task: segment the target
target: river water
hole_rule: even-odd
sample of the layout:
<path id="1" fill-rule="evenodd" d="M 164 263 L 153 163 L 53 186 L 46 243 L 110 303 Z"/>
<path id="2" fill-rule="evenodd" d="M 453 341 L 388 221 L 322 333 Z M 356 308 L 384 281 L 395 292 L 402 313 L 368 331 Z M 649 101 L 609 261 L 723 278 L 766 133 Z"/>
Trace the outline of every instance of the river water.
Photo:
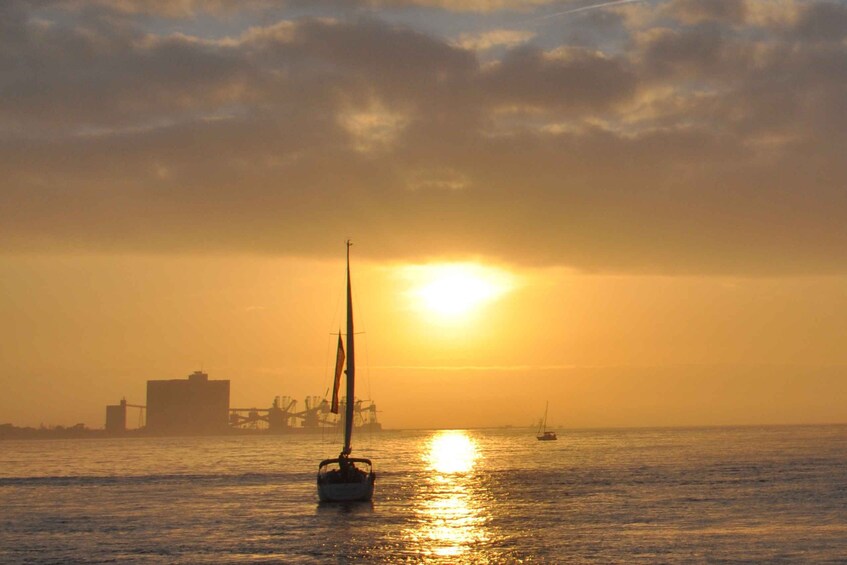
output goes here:
<path id="1" fill-rule="evenodd" d="M 762 427 L 559 431 L 559 442 L 537 442 L 532 430 L 463 430 L 389 431 L 355 437 L 354 455 L 372 457 L 378 476 L 372 504 L 319 505 L 316 498 L 315 473 L 319 460 L 338 455 L 340 438 L 321 435 L 8 441 L 0 442 L 0 563 L 225 563 L 248 562 L 295 563 L 633 563 L 750 562 L 847 563 L 847 426 Z"/>

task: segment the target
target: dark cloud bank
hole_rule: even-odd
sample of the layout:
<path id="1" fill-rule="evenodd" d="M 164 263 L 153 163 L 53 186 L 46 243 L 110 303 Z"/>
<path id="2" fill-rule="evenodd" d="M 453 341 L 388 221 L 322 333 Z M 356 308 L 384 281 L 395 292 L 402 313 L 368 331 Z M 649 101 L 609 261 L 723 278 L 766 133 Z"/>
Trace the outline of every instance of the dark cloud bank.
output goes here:
<path id="1" fill-rule="evenodd" d="M 472 254 L 512 261 L 621 272 L 783 274 L 847 273 L 847 4 L 804 2 L 769 16 L 761 3 L 688 1 L 652 5 L 650 19 L 626 19 L 626 48 L 607 52 L 563 42 L 554 48 L 531 40 L 494 60 L 414 29 L 387 24 L 376 12 L 365 18 L 273 20 L 225 40 L 152 31 L 139 14 L 124 14 L 95 5 L 39 11 L 40 4 L 4 3 L 0 10 L 0 243 L 3 251 L 175 251 L 336 254 L 339 240 L 349 235 L 366 242 L 361 252 L 389 259 Z"/>

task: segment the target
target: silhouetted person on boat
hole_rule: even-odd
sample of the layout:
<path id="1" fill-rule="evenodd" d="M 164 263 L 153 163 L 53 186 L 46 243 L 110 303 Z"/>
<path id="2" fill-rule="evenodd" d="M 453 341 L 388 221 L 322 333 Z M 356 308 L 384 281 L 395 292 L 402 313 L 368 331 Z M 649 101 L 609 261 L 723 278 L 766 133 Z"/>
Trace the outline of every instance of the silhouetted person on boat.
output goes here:
<path id="1" fill-rule="evenodd" d="M 339 468 L 328 472 L 326 475 L 326 481 L 332 483 L 344 483 L 365 482 L 368 476 L 367 472 L 360 469 L 343 454 L 341 454 L 338 459 Z"/>
<path id="2" fill-rule="evenodd" d="M 363 482 L 367 474 L 365 472 L 357 468 L 353 462 L 350 462 L 346 456 L 339 457 L 340 473 L 341 477 L 344 482 Z"/>

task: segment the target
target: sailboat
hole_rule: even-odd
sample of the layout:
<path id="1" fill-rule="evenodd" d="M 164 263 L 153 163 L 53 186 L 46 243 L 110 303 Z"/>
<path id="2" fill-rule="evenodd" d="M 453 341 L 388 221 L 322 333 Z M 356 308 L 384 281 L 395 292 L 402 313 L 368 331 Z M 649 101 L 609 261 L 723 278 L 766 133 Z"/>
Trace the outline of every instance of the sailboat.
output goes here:
<path id="1" fill-rule="evenodd" d="M 346 343 L 347 347 L 346 360 L 346 398 L 344 420 L 344 444 L 341 452 L 337 458 L 320 461 L 317 478 L 317 488 L 320 501 L 326 502 L 370 501 L 373 497 L 375 478 L 372 462 L 368 459 L 351 457 L 352 448 L 351 439 L 353 428 L 355 397 L 355 366 L 354 333 L 350 268 L 350 248 L 352 244 L 348 239 L 347 243 L 347 304 Z M 338 414 L 338 392 L 345 356 L 340 331 L 336 361 L 335 376 L 331 409 L 334 413 Z"/>
<path id="2" fill-rule="evenodd" d="M 557 436 L 555 431 L 551 431 L 546 429 L 547 425 L 547 419 L 549 404 L 549 400 L 545 406 L 545 411 L 543 421 L 542 421 L 536 436 L 537 440 L 542 441 L 550 441 L 557 440 Z"/>

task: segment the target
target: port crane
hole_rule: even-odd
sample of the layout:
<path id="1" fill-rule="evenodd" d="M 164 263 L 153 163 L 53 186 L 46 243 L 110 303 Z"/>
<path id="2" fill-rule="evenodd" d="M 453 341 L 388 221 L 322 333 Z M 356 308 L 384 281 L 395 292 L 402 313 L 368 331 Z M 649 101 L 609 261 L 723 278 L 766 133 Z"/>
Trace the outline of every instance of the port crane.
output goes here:
<path id="1" fill-rule="evenodd" d="M 297 410 L 297 400 L 287 396 L 276 396 L 270 408 L 230 408 L 229 413 L 230 427 L 244 429 L 268 429 L 272 431 L 283 431 L 295 429 L 312 429 L 333 428 L 339 425 L 337 417 L 330 410 L 330 404 L 327 399 L 316 396 L 307 396 L 304 401 L 305 409 Z M 354 407 L 354 413 L 356 417 L 356 425 L 376 429 L 381 428 L 376 418 L 376 406 L 370 401 L 356 400 Z M 347 399 L 342 399 L 342 413 Z"/>

